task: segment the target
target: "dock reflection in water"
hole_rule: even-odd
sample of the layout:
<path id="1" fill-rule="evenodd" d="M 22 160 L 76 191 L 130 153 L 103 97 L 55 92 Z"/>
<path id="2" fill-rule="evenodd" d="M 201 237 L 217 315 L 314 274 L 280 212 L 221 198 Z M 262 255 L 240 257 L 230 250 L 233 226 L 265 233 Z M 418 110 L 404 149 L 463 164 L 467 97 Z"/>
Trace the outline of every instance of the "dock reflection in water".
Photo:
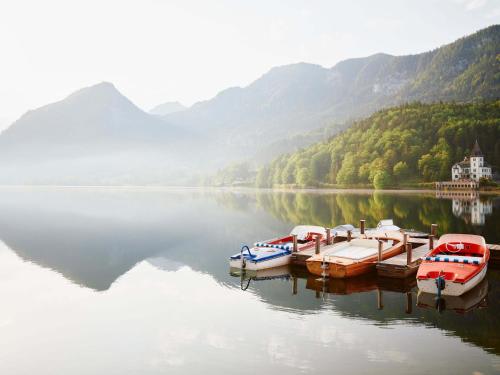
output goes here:
<path id="1" fill-rule="evenodd" d="M 302 269 L 275 270 L 280 274 L 257 274 L 245 279 L 229 274 L 227 258 L 244 244 L 286 233 L 296 224 L 330 225 L 367 219 L 367 226 L 374 226 L 380 218 L 392 217 L 399 226 L 425 231 L 431 223 L 437 223 L 441 232 L 467 232 L 481 234 L 490 242 L 500 243 L 497 230 L 500 214 L 497 199 L 491 199 L 492 213 L 486 216 L 484 225 L 474 225 L 452 214 L 451 202 L 428 195 L 276 193 L 255 191 L 231 192 L 165 190 L 57 189 L 3 189 L 0 195 L 0 248 L 0 295 L 3 303 L 0 312 L 0 372 L 21 374 L 88 373 L 178 373 L 187 374 L 228 372 L 237 368 L 239 373 L 331 373 L 333 362 L 339 372 L 408 373 L 418 374 L 448 368 L 450 373 L 493 373 L 499 370 L 500 338 L 498 327 L 500 312 L 500 272 L 493 270 L 488 271 L 486 304 L 482 302 L 462 312 L 447 300 L 443 311 L 417 305 L 417 292 L 412 280 L 390 281 L 371 275 L 355 280 L 324 281 L 310 276 Z M 60 360 L 51 360 L 57 351 Z"/>

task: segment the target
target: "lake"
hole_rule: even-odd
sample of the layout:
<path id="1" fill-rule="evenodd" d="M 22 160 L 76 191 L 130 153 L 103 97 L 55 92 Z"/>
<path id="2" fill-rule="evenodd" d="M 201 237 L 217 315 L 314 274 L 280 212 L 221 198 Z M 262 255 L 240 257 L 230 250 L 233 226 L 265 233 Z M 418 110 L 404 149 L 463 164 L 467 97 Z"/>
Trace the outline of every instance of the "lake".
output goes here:
<path id="1" fill-rule="evenodd" d="M 332 226 L 366 219 L 368 228 L 384 218 L 392 218 L 398 226 L 428 232 L 432 223 L 438 223 L 438 233 L 464 232 L 483 235 L 489 243 L 500 243 L 500 197 L 468 195 L 436 197 L 434 193 L 313 192 L 280 192 L 243 190 L 66 188 L 1 188 L 0 197 L 0 374 L 220 374 L 224 373 L 301 374 L 363 373 L 384 374 L 487 374 L 500 373 L 500 271 L 490 269 L 486 280 L 468 296 L 447 300 L 436 310 L 435 301 L 419 297 L 414 279 L 402 280 L 380 279 L 373 274 L 350 280 L 319 280 L 300 268 L 277 269 L 262 275 L 231 275 L 227 257 L 239 251 L 241 245 L 288 233 L 296 223 Z"/>

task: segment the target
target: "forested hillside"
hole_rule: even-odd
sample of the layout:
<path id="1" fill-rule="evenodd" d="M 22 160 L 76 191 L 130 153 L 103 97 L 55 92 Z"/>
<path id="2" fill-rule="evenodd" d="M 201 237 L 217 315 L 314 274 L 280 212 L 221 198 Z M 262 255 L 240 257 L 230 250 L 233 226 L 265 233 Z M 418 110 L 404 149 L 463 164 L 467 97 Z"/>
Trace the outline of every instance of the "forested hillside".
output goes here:
<path id="1" fill-rule="evenodd" d="M 164 117 L 170 124 L 202 134 L 211 143 L 220 144 L 218 158 L 226 165 L 228 160 L 240 162 L 244 160 L 270 161 L 283 151 L 274 144 L 295 135 L 296 144 L 305 147 L 309 143 L 301 141 L 300 135 L 334 124 L 341 125 L 348 121 L 365 117 L 381 109 L 416 101 L 427 103 L 442 101 L 470 102 L 477 100 L 495 100 L 500 98 L 500 25 L 494 25 L 428 52 L 403 56 L 394 56 L 382 53 L 360 58 L 347 59 L 330 68 L 304 63 L 292 64 L 274 68 L 246 87 L 235 87 L 222 91 L 213 99 L 198 103 L 186 110 L 169 114 Z M 343 129 L 338 125 L 334 130 L 338 132 Z M 298 149 L 292 146 L 289 151 Z"/>
<path id="2" fill-rule="evenodd" d="M 462 160 L 468 153 L 477 138 L 487 161 L 494 166 L 500 165 L 500 100 L 487 103 L 457 104 L 428 104 L 416 103 L 380 111 L 365 119 L 358 122 L 347 130 L 325 142 L 319 143 L 294 153 L 281 156 L 256 172 L 255 185 L 259 187 L 270 187 L 280 185 L 305 186 L 352 185 L 383 187 L 404 185 L 410 183 L 426 182 L 449 179 L 451 166 L 454 162 Z"/>

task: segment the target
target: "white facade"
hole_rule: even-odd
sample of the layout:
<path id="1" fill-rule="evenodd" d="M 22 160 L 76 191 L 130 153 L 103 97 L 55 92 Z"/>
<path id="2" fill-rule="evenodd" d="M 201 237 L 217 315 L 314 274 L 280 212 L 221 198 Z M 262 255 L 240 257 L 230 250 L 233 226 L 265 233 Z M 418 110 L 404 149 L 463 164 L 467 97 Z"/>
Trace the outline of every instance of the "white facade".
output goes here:
<path id="1" fill-rule="evenodd" d="M 492 179 L 492 170 L 484 160 L 484 157 L 476 140 L 476 142 L 472 150 L 470 158 L 466 158 L 461 162 L 457 163 L 453 165 L 451 170 L 452 176 L 452 181 L 465 180 L 469 180 L 478 181 L 482 178 Z"/>

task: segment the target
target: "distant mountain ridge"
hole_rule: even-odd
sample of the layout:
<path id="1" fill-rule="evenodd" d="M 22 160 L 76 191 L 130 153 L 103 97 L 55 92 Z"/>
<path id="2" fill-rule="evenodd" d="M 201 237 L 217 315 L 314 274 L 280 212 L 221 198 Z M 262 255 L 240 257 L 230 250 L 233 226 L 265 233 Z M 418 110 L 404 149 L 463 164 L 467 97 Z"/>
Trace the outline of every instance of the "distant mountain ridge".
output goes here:
<path id="1" fill-rule="evenodd" d="M 180 132 L 163 121 L 147 114 L 136 106 L 116 89 L 111 83 L 103 82 L 96 85 L 78 90 L 62 100 L 28 112 L 0 134 L 0 154 L 10 153 L 19 154 L 27 153 L 31 154 L 35 150 L 51 153 L 57 145 L 64 146 L 64 151 L 61 147 L 58 154 L 72 155 L 71 147 L 75 147 L 79 151 L 72 156 L 83 156 L 79 153 L 87 151 L 91 153 L 100 148 L 107 152 L 112 148 L 122 148 L 136 147 L 140 145 L 150 145 L 159 141 L 167 142 L 169 137 Z"/>
<path id="2" fill-rule="evenodd" d="M 450 101 L 467 102 L 500 99 L 500 25 L 495 25 L 442 47 L 419 55 L 399 56 L 380 54 L 343 61 L 328 69 L 315 64 L 299 63 L 274 68 L 245 88 L 234 87 L 222 91 L 213 99 L 197 103 L 189 108 L 177 111 L 181 105 L 166 103 L 152 111 L 171 111 L 163 116 L 150 114 L 137 107 L 110 83 L 105 82 L 79 90 L 62 100 L 28 112 L 0 134 L 0 183 L 64 183 L 87 184 L 144 183 L 170 184 L 179 182 L 192 184 L 203 174 L 237 161 L 247 160 L 265 162 L 284 152 L 291 152 L 344 129 L 353 119 L 367 115 L 377 110 L 409 101 Z"/>
<path id="3" fill-rule="evenodd" d="M 276 67 L 245 88 L 236 87 L 222 91 L 213 99 L 198 103 L 185 111 L 164 116 L 167 121 L 186 127 L 196 128 L 207 133 L 225 134 L 227 143 L 253 146 L 261 144 L 263 135 L 270 143 L 294 133 L 298 134 L 324 126 L 334 121 L 339 122 L 367 115 L 378 109 L 411 101 L 469 101 L 481 99 L 495 99 L 500 97 L 500 25 L 495 25 L 429 52 L 405 56 L 393 56 L 386 54 L 376 54 L 368 57 L 345 60 L 328 69 L 314 64 L 301 63 Z"/>
<path id="4" fill-rule="evenodd" d="M 149 113 L 152 114 L 162 116 L 172 113 L 179 112 L 184 110 L 188 108 L 187 107 L 178 102 L 166 102 L 156 106 L 149 110 Z"/>
<path id="5" fill-rule="evenodd" d="M 62 100 L 28 112 L 0 134 L 0 183 L 33 184 L 74 184 L 78 185 L 99 184 L 150 184 L 184 179 L 186 175 L 185 171 L 193 166 L 193 160 L 182 154 L 187 142 L 194 144 L 200 141 L 197 135 L 169 124 L 156 116 L 144 112 L 118 91 L 111 83 L 104 82 L 81 89 Z"/>

